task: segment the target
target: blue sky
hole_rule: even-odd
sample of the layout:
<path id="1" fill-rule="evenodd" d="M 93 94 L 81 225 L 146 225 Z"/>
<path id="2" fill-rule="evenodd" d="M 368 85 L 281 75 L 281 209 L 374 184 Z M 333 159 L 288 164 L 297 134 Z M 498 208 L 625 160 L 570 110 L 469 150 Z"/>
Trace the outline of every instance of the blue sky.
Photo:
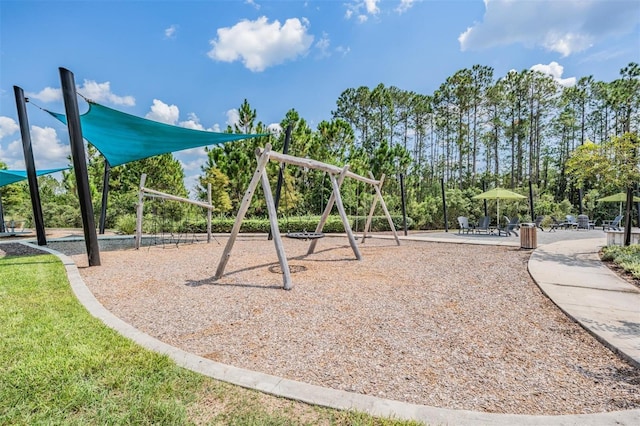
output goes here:
<path id="1" fill-rule="evenodd" d="M 35 105 L 64 113 L 60 91 L 59 66 L 72 70 L 80 93 L 100 103 L 126 112 L 182 126 L 211 130 L 223 129 L 236 118 L 236 110 L 246 98 L 264 124 L 280 123 L 289 109 L 296 109 L 313 129 L 321 120 L 329 120 L 339 95 L 347 88 L 382 84 L 429 95 L 458 70 L 478 64 L 493 67 L 497 79 L 511 70 L 537 69 L 553 76 L 567 86 L 587 75 L 601 81 L 611 81 L 619 77 L 619 70 L 631 62 L 640 62 L 640 0 L 383 0 L 265 1 L 258 0 L 162 1 L 62 1 L 0 0 L 0 159 L 13 169 L 24 169 L 13 86 L 20 86 Z M 65 167 L 69 150 L 66 128 L 40 110 L 29 105 L 28 111 L 37 168 Z M 175 154 L 184 165 L 188 188 L 192 187 L 204 161 L 201 148 Z M 87 105 L 80 101 L 81 112 Z"/>

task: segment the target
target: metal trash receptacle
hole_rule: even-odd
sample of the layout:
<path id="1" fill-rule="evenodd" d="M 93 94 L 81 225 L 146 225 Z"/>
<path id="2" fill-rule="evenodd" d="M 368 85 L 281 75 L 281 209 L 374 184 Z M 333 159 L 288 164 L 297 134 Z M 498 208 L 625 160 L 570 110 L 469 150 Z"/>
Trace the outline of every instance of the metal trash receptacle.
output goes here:
<path id="1" fill-rule="evenodd" d="M 535 223 L 522 223 L 520 232 L 521 248 L 526 249 L 533 249 L 537 248 L 537 232 L 536 228 Z"/>

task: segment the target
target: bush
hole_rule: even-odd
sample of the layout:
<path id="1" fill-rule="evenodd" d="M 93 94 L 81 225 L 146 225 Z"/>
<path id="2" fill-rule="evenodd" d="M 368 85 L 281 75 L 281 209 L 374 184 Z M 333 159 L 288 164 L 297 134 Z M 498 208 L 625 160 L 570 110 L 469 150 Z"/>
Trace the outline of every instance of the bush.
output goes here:
<path id="1" fill-rule="evenodd" d="M 602 248 L 601 255 L 601 259 L 604 261 L 611 261 L 622 268 L 629 273 L 635 278 L 640 279 L 640 245 L 636 244 L 624 247 L 622 246 L 607 246 Z"/>
<path id="2" fill-rule="evenodd" d="M 412 228 L 421 229 L 431 229 L 442 228 L 444 225 L 442 214 L 442 202 L 433 197 L 428 196 L 421 202 L 410 202 L 407 207 L 408 215 L 415 219 L 415 223 L 411 221 L 413 223 Z"/>
<path id="3" fill-rule="evenodd" d="M 297 217 L 280 218 L 278 224 L 280 231 L 284 233 L 293 232 L 315 232 L 321 216 L 295 216 Z M 164 232 L 201 233 L 205 233 L 207 228 L 206 219 L 200 218 L 194 221 L 186 221 L 164 226 Z M 245 218 L 242 223 L 240 233 L 268 233 L 270 229 L 270 222 L 268 218 Z M 229 233 L 232 229 L 236 219 L 220 217 L 212 219 L 212 233 Z M 330 215 L 323 228 L 324 233 L 343 233 L 344 229 L 341 218 L 337 215 Z M 118 221 L 117 229 L 123 233 L 135 233 L 135 216 L 127 215 Z M 373 216 L 370 232 L 382 232 L 391 230 L 385 216 Z M 355 216 L 349 218 L 351 227 L 354 232 L 361 232 L 366 222 L 366 216 Z M 153 223 L 151 218 L 145 216 L 145 220 L 143 224 L 144 232 L 149 233 L 155 233 L 162 232 L 163 227 Z M 392 220 L 396 229 L 400 230 L 403 226 L 402 216 L 392 216 Z M 412 230 L 414 223 L 413 219 L 407 217 L 407 228 Z"/>
<path id="4" fill-rule="evenodd" d="M 131 214 L 121 216 L 117 219 L 116 226 L 116 230 L 120 233 L 127 235 L 135 234 L 136 228 L 136 216 Z"/>

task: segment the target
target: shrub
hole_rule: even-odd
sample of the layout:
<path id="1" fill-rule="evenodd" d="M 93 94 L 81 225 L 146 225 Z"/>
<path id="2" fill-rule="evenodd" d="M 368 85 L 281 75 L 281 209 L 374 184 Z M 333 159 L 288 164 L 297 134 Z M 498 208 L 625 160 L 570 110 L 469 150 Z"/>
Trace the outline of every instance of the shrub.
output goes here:
<path id="1" fill-rule="evenodd" d="M 607 246 L 602 248 L 601 255 L 601 259 L 604 261 L 611 261 L 628 272 L 635 278 L 640 279 L 640 245 L 636 244 L 624 247 L 622 246 Z"/>
<path id="2" fill-rule="evenodd" d="M 293 232 L 315 232 L 321 216 L 296 216 L 279 218 L 278 224 L 280 231 L 284 233 Z M 180 223 L 174 223 L 170 226 L 165 226 L 164 232 L 205 233 L 207 227 L 206 218 L 199 219 L 192 221 L 187 221 Z M 270 222 L 268 218 L 245 218 L 242 223 L 240 233 L 268 233 L 270 229 Z M 229 233 L 232 229 L 236 218 L 217 217 L 212 219 L 212 233 Z M 323 228 L 324 233 L 343 233 L 344 229 L 341 218 L 337 215 L 330 215 Z M 373 216 L 370 232 L 382 232 L 391 230 L 385 216 Z M 353 232 L 361 232 L 366 222 L 367 216 L 354 216 L 349 218 Z M 156 233 L 161 232 L 163 227 L 158 224 L 153 224 L 151 218 L 146 217 L 143 224 L 144 232 L 149 233 Z M 403 226 L 402 216 L 397 215 L 391 217 L 396 229 L 400 230 Z M 414 223 L 413 218 L 407 217 L 407 229 L 413 229 Z M 135 216 L 130 215 L 132 221 L 130 234 L 135 231 Z M 126 222 L 121 226 L 119 220 L 118 228 L 121 232 L 126 233 L 123 228 L 127 226 Z"/>
<path id="3" fill-rule="evenodd" d="M 132 214 L 127 214 L 119 217 L 116 223 L 116 230 L 120 233 L 127 235 L 135 234 L 136 228 L 136 216 Z"/>

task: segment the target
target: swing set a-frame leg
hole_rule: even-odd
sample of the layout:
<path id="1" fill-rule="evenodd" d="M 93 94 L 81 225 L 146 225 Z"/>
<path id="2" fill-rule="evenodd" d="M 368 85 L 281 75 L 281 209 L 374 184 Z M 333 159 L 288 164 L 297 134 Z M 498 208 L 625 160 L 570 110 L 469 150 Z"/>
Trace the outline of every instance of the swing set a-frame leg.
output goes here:
<path id="1" fill-rule="evenodd" d="M 371 227 L 372 219 L 374 214 L 378 199 L 377 194 L 373 199 L 369 214 L 367 217 L 366 223 L 363 232 L 362 239 L 362 243 L 366 242 L 366 237 Z M 379 184 L 381 187 L 384 180 L 384 174 L 383 173 Z M 371 173 L 370 176 L 372 176 Z"/>
<path id="2" fill-rule="evenodd" d="M 381 189 L 386 175 L 383 174 L 378 184 L 379 185 L 373 185 L 375 189 L 376 193 L 376 198 L 379 199 L 385 215 L 387 219 L 389 225 L 398 246 L 400 245 L 400 241 L 392 219 L 385 202 L 382 196 Z M 375 198 L 374 203 L 370 212 L 370 218 L 367 219 L 369 224 L 372 217 L 375 206 Z M 373 174 L 369 171 L 370 178 L 374 180 Z M 365 235 L 368 228 L 365 226 Z M 363 242 L 365 237 L 363 236 Z"/>
<path id="3" fill-rule="evenodd" d="M 335 202 L 341 218 L 351 246 L 357 260 L 362 260 L 361 254 L 357 245 L 357 243 L 350 226 L 342 201 L 340 193 L 340 187 L 335 176 L 333 175 L 330 176 L 334 194 L 335 194 Z M 348 165 L 343 168 L 343 172 L 339 176 L 342 177 L 347 173 L 349 167 Z"/>
<path id="4" fill-rule="evenodd" d="M 280 233 L 278 223 L 277 212 L 269 181 L 266 170 L 263 170 L 262 175 L 262 185 L 265 196 L 268 213 L 272 232 L 272 236 L 283 275 L 283 284 L 285 290 L 290 290 L 292 287 L 292 282 L 291 275 L 283 245 L 282 239 Z"/>
<path id="5" fill-rule="evenodd" d="M 278 226 L 277 215 L 274 201 L 266 172 L 266 164 L 268 163 L 271 149 L 271 145 L 267 144 L 261 155 L 258 149 L 256 152 L 258 163 L 251 181 L 246 191 L 235 222 L 219 263 L 214 279 L 219 279 L 223 274 L 234 244 L 241 227 L 242 222 L 248 210 L 251 200 L 259 182 L 261 182 L 264 190 L 271 226 L 273 233 L 273 238 L 283 274 L 284 285 L 284 289 L 289 290 L 292 288 L 291 277 Z"/>
<path id="6" fill-rule="evenodd" d="M 332 192 L 318 224 L 315 231 L 318 234 L 323 232 L 323 228 L 326 223 L 335 203 L 336 196 L 333 190 Z M 312 239 L 306 255 L 313 254 L 315 250 L 317 242 L 317 239 Z M 340 174 L 337 180 L 338 188 L 340 188 L 345 178 L 345 174 Z"/>
<path id="7" fill-rule="evenodd" d="M 247 212 L 255 190 L 260 180 L 265 167 L 269 160 L 269 154 L 271 147 L 268 143 L 260 157 L 259 157 L 257 166 L 251 181 L 246 191 L 228 240 L 218 265 L 214 279 L 219 279 L 224 273 L 225 268 L 228 261 L 234 244 L 241 227 L 242 222 Z"/>

